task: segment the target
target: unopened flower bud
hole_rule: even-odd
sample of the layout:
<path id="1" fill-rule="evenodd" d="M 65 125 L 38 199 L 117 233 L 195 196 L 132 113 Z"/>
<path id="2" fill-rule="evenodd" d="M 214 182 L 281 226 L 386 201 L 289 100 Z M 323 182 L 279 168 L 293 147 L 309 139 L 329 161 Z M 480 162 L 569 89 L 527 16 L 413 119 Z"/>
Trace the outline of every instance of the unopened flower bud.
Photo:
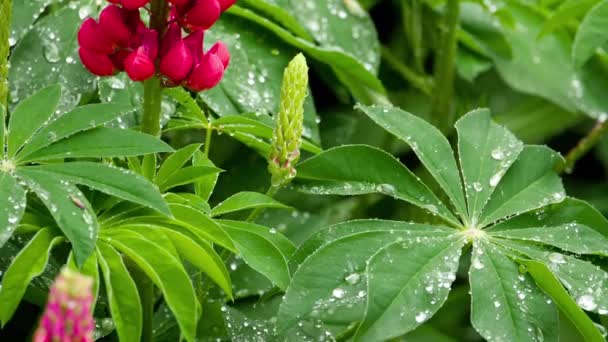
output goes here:
<path id="1" fill-rule="evenodd" d="M 64 268 L 56 279 L 50 290 L 49 296 L 46 307 L 38 328 L 35 333 L 33 342 L 53 342 L 57 341 L 76 342 L 93 342 L 94 323 L 92 312 L 92 305 L 93 301 L 92 288 L 93 280 L 67 268 Z"/>
<path id="2" fill-rule="evenodd" d="M 299 160 L 300 156 L 300 148 L 302 140 L 303 129 L 304 103 L 307 94 L 308 86 L 308 68 L 305 57 L 299 53 L 289 64 L 285 70 L 282 85 L 279 111 L 276 118 L 276 125 L 273 136 L 271 150 L 269 157 L 269 171 L 272 177 L 272 185 L 275 187 L 283 187 L 290 183 L 292 179 L 296 177 L 296 170 L 295 166 Z"/>

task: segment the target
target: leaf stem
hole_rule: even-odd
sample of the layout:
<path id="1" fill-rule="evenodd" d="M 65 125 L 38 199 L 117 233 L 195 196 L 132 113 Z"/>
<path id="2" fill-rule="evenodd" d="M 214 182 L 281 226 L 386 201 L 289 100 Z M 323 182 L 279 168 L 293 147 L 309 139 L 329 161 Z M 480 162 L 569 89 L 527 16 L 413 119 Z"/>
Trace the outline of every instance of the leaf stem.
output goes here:
<path id="1" fill-rule="evenodd" d="M 204 147 L 204 152 L 205 156 L 209 157 L 210 147 L 211 147 L 213 131 L 215 129 L 214 128 L 210 121 L 207 125 L 206 134 L 206 141 Z"/>
<path id="2" fill-rule="evenodd" d="M 436 88 L 433 93 L 432 110 L 432 117 L 436 126 L 441 130 L 445 132 L 451 127 L 453 119 L 452 106 L 454 89 L 455 67 L 455 61 L 457 50 L 457 33 L 459 21 L 460 9 L 460 0 L 447 0 L 445 19 L 442 28 L 441 44 L 436 51 L 437 61 L 435 65 L 435 82 Z"/>
<path id="3" fill-rule="evenodd" d="M 382 58 L 396 71 L 406 80 L 413 86 L 421 91 L 426 95 L 431 96 L 433 92 L 433 81 L 417 73 L 399 60 L 387 47 L 383 46 L 381 48 Z"/>
<path id="4" fill-rule="evenodd" d="M 246 221 L 249 222 L 254 222 L 265 209 L 266 208 L 256 208 L 248 217 Z M 280 188 L 276 186 L 272 185 L 271 184 L 268 190 L 267 189 L 266 195 L 270 197 L 274 197 Z"/>
<path id="5" fill-rule="evenodd" d="M 557 171 L 561 173 L 565 172 L 570 173 L 572 172 L 577 161 L 585 155 L 599 142 L 602 137 L 608 130 L 608 120 L 599 120 L 588 134 L 580 140 L 576 146 L 569 151 L 565 158 L 566 160 L 563 167 Z"/>

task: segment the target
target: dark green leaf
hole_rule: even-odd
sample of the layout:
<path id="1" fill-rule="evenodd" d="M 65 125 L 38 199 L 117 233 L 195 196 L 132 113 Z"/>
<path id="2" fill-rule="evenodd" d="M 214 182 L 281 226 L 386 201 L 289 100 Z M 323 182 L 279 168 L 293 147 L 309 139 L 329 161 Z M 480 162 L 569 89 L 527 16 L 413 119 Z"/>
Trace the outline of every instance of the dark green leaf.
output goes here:
<path id="1" fill-rule="evenodd" d="M 187 162 L 191 160 L 196 151 L 200 150 L 201 144 L 192 144 L 178 150 L 169 156 L 163 163 L 159 169 L 154 180 L 158 184 L 162 183 L 181 169 Z"/>
<path id="2" fill-rule="evenodd" d="M 2 247 L 11 236 L 21 220 L 26 207 L 26 194 L 24 190 L 17 182 L 11 174 L 1 171 L 0 172 L 0 209 L 0 235 L 0 247 Z"/>
<path id="3" fill-rule="evenodd" d="M 195 184 L 195 194 L 206 202 L 208 202 L 214 189 L 220 174 L 218 171 L 217 173 L 208 175 L 198 179 L 198 180 Z M 194 155 L 192 160 L 193 166 L 216 167 L 214 163 L 201 151 L 197 151 Z"/>
<path id="4" fill-rule="evenodd" d="M 178 186 L 195 183 L 202 178 L 207 176 L 216 174 L 222 170 L 215 167 L 203 166 L 191 166 L 189 167 L 183 168 L 177 171 L 166 179 L 163 183 L 158 184 L 161 192 L 165 192 L 170 189 Z"/>
<path id="5" fill-rule="evenodd" d="M 596 5 L 587 13 L 578 29 L 573 45 L 573 50 L 572 52 L 574 64 L 579 67 L 589 60 L 596 52 L 596 50 L 608 41 L 608 33 L 605 28 L 608 24 L 608 1 L 604 0 Z"/>
<path id="6" fill-rule="evenodd" d="M 220 203 L 210 211 L 212 216 L 218 216 L 233 212 L 251 209 L 262 208 L 277 208 L 288 209 L 290 207 L 283 204 L 264 194 L 253 192 L 241 192 L 232 196 Z"/>

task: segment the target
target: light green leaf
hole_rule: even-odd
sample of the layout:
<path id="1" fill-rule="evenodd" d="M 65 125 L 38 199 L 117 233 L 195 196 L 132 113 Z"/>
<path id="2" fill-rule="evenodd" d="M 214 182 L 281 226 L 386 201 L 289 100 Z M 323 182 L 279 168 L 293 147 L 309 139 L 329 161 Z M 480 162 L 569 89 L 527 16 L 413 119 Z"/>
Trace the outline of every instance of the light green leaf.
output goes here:
<path id="1" fill-rule="evenodd" d="M 551 33 L 567 24 L 572 20 L 575 20 L 589 11 L 594 5 L 601 0 L 564 0 L 559 6 L 556 11 L 552 13 L 550 17 L 545 21 L 539 34 L 539 39 L 546 35 Z"/>
<path id="2" fill-rule="evenodd" d="M 354 221 L 330 227 L 312 238 L 312 242 L 301 247 L 304 253 L 296 252 L 291 261 L 301 259 L 308 250 L 312 253 L 299 267 L 293 276 L 279 311 L 278 330 L 284 332 L 300 323 L 307 322 L 313 324 L 328 322 L 339 325 L 347 325 L 363 319 L 365 313 L 367 292 L 366 267 L 369 260 L 381 249 L 400 240 L 415 239 L 421 245 L 434 242 L 438 237 L 446 237 L 454 233 L 453 229 L 401 222 L 391 222 L 376 220 Z M 403 260 L 394 260 L 399 265 Z"/>
<path id="3" fill-rule="evenodd" d="M 460 215 L 465 219 L 468 215 L 462 187 L 462 182 L 454 155 L 449 143 L 442 133 L 432 125 L 421 118 L 397 108 L 381 106 L 358 106 L 362 111 L 378 124 L 401 140 L 407 143 L 446 193 Z"/>
<path id="4" fill-rule="evenodd" d="M 33 23 L 44 13 L 44 10 L 53 0 L 33 0 L 31 1 L 16 1 L 12 3 L 12 15 L 10 35 L 9 42 L 11 46 L 14 46 L 23 36 L 26 33 L 31 29 Z"/>
<path id="5" fill-rule="evenodd" d="M 210 211 L 212 216 L 218 216 L 233 212 L 259 208 L 272 208 L 287 209 L 291 207 L 283 204 L 264 194 L 253 192 L 241 192 L 232 196 L 220 203 Z"/>
<path id="6" fill-rule="evenodd" d="M 566 251 L 578 254 L 596 254 L 608 256 L 608 239 L 599 233 L 592 229 L 583 225 L 575 223 L 560 225 L 562 226 L 533 228 L 515 229 L 500 231 L 496 231 L 489 233 L 493 236 L 517 240 L 530 241 L 557 247 Z"/>
<path id="7" fill-rule="evenodd" d="M 19 103 L 15 108 L 11 114 L 8 129 L 8 156 L 13 157 L 19 150 L 51 117 L 54 113 L 61 95 L 61 87 L 57 85 L 53 85 L 43 89 Z"/>
<path id="8" fill-rule="evenodd" d="M 413 204 L 441 217 L 448 222 L 459 227 L 458 221 L 442 202 L 409 170 L 391 155 L 381 150 L 365 145 L 348 145 L 327 150 L 301 163 L 297 167 L 299 181 L 304 179 L 299 188 L 304 191 L 315 194 L 328 194 L 351 195 L 373 193 L 381 193 Z"/>
<path id="9" fill-rule="evenodd" d="M 523 148 L 523 144 L 513 134 L 503 127 L 491 121 L 489 110 L 477 110 L 467 114 L 456 123 L 456 127 L 458 134 L 458 144 L 460 163 L 465 186 L 465 190 L 471 224 L 476 227 L 483 209 L 496 187 L 500 182 L 511 165 L 517 158 Z"/>
<path id="10" fill-rule="evenodd" d="M 531 228 L 545 226 L 556 226 L 565 225 L 574 222 L 591 228 L 601 233 L 604 237 L 608 237 L 608 220 L 599 212 L 587 203 L 583 201 L 571 198 L 567 198 L 562 202 L 550 205 L 543 208 L 514 217 L 489 228 L 488 231 L 498 231 L 514 229 Z"/>
<path id="11" fill-rule="evenodd" d="M 528 272 L 534 279 L 537 285 L 547 293 L 556 304 L 564 315 L 568 318 L 579 331 L 585 339 L 585 341 L 592 342 L 601 342 L 605 340 L 601 333 L 597 328 L 592 320 L 580 309 L 545 265 L 539 262 L 530 260 L 520 260 L 519 262 L 526 266 Z"/>
<path id="12" fill-rule="evenodd" d="M 216 172 L 218 173 L 208 175 L 198 179 L 199 180 L 195 183 L 194 190 L 195 194 L 206 202 L 208 202 L 215 188 L 220 172 Z M 193 166 L 216 167 L 214 163 L 201 151 L 197 151 L 194 155 L 192 160 Z"/>
<path id="13" fill-rule="evenodd" d="M 64 90 L 58 109 L 62 111 L 69 110 L 79 103 L 83 95 L 95 91 L 95 77 L 79 62 L 77 34 L 82 22 L 81 14 L 87 16 L 96 12 L 97 7 L 92 0 L 85 0 L 74 6 L 63 6 L 59 9 L 47 14 L 35 23 L 32 28 L 15 47 L 12 51 L 10 58 L 11 67 L 9 76 L 12 101 L 20 101 L 41 89 L 52 84 L 60 84 Z M 38 16 L 45 6 L 35 7 L 39 12 L 34 15 Z"/>
<path id="14" fill-rule="evenodd" d="M 561 180 L 556 171 L 558 164 L 563 163 L 563 158 L 555 152 L 544 146 L 525 146 L 518 158 L 508 170 L 498 185 L 484 209 L 480 223 L 482 227 L 506 217 L 546 206 L 550 204 L 563 201 L 565 197 L 565 192 Z"/>
<path id="15" fill-rule="evenodd" d="M 596 50 L 608 41 L 608 33 L 605 28 L 608 24 L 608 1 L 604 0 L 593 7 L 585 16 L 579 27 L 573 44 L 572 53 L 573 59 L 575 66 L 579 67 L 586 63 L 596 52 Z"/>
<path id="16" fill-rule="evenodd" d="M 192 144 L 178 150 L 169 156 L 163 163 L 159 169 L 153 181 L 157 184 L 161 184 L 181 169 L 187 162 L 191 160 L 196 151 L 200 150 L 201 144 Z"/>
<path id="17" fill-rule="evenodd" d="M 63 164 L 51 164 L 28 167 L 26 169 L 44 172 L 69 182 L 84 185 L 113 196 L 154 209 L 166 215 L 171 215 L 170 210 L 155 186 L 143 177 L 132 172 L 126 169 L 122 169 L 98 163 L 86 162 L 72 162 Z"/>
<path id="18" fill-rule="evenodd" d="M 50 254 L 54 246 L 63 240 L 61 237 L 57 237 L 48 229 L 43 229 L 38 232 L 18 254 L 4 274 L 2 280 L 2 285 L 0 288 L 0 322 L 3 328 L 11 318 L 25 293 L 28 286 L 33 279 L 43 273 L 46 266 L 49 261 Z"/>
<path id="19" fill-rule="evenodd" d="M 120 254 L 113 247 L 101 241 L 97 246 L 99 263 L 102 270 L 106 292 L 112 317 L 119 339 L 125 341 L 139 341 L 141 336 L 142 324 L 142 311 L 139 294 L 135 283 L 131 277 L 129 272 Z"/>
<path id="20" fill-rule="evenodd" d="M 231 238 L 224 230 L 222 227 L 210 218 L 203 212 L 193 207 L 175 203 L 170 203 L 169 206 L 175 218 L 183 227 L 188 229 L 193 233 L 202 236 L 207 240 L 216 243 L 225 248 L 233 252 L 237 251 Z"/>
<path id="21" fill-rule="evenodd" d="M 0 209 L 0 235 L 0 247 L 2 247 L 10 238 L 20 222 L 26 207 L 26 194 L 23 188 L 20 186 L 12 175 L 8 173 L 0 171 Z"/>
<path id="22" fill-rule="evenodd" d="M 201 124 L 208 125 L 208 121 L 203 111 L 198 104 L 195 99 L 191 97 L 190 93 L 181 87 L 175 87 L 173 88 L 166 88 L 163 90 L 163 94 L 167 95 L 180 104 L 185 110 L 184 116 L 194 120 L 201 123 Z"/>
<path id="23" fill-rule="evenodd" d="M 171 147 L 159 139 L 150 135 L 130 130 L 113 128 L 97 128 L 95 129 L 79 133 L 68 138 L 54 143 L 31 154 L 20 162 L 25 162 L 45 160 L 65 158 L 91 158 L 114 157 L 122 157 L 143 155 L 161 152 L 173 152 Z"/>
<path id="24" fill-rule="evenodd" d="M 30 154 L 57 141 L 61 140 L 81 131 L 92 129 L 103 125 L 110 121 L 122 116 L 133 111 L 133 107 L 119 104 L 92 104 L 79 107 L 59 117 L 40 129 L 16 156 L 17 160 L 27 157 Z"/>
<path id="25" fill-rule="evenodd" d="M 166 179 L 166 180 L 158 185 L 161 192 L 165 192 L 170 189 L 178 186 L 195 183 L 202 178 L 207 176 L 216 174 L 222 171 L 222 170 L 215 167 L 203 166 L 190 166 L 181 169 L 177 171 Z"/>
<path id="26" fill-rule="evenodd" d="M 421 244 L 414 239 L 406 239 L 401 242 L 395 242 L 379 250 L 368 262 L 367 268 L 368 288 L 366 313 L 364 319 L 358 329 L 354 341 L 385 341 L 391 338 L 400 336 L 412 330 L 433 316 L 445 302 L 450 291 L 451 286 L 456 277 L 461 251 L 465 241 L 458 234 L 446 238 L 430 239 Z"/>
<path id="27" fill-rule="evenodd" d="M 198 301 L 188 275 L 182 266 L 181 261 L 176 259 L 170 254 L 155 244 L 145 240 L 126 236 L 121 236 L 108 241 L 111 245 L 131 259 L 137 264 L 162 292 L 166 302 L 175 316 L 182 332 L 186 340 L 192 342 L 195 340 L 197 321 L 198 321 L 197 308 Z"/>
<path id="28" fill-rule="evenodd" d="M 556 309 L 549 299 L 534 283 L 529 276 L 520 274 L 517 264 L 496 247 L 480 240 L 474 244 L 474 248 L 469 276 L 472 305 L 471 320 L 475 329 L 488 341 L 559 341 L 559 330 L 555 328 L 558 324 L 558 314 Z"/>
<path id="29" fill-rule="evenodd" d="M 286 289 L 290 281 L 290 275 L 287 261 L 290 254 L 283 254 L 283 249 L 274 241 L 276 237 L 270 237 L 267 235 L 273 235 L 266 228 L 250 223 L 241 223 L 229 221 L 219 221 L 220 224 L 233 241 L 238 253 L 248 265 L 265 276 L 280 288 Z M 291 247 L 291 253 L 296 248 Z"/>
<path id="30" fill-rule="evenodd" d="M 312 41 L 313 39 L 308 33 L 304 27 L 292 16 L 288 10 L 290 6 L 287 1 L 282 1 L 282 3 L 276 3 L 272 0 L 242 0 L 239 4 L 253 9 L 264 14 L 265 16 L 274 20 L 298 36 L 308 41 Z"/>
<path id="31" fill-rule="evenodd" d="M 121 225 L 108 229 L 102 230 L 102 236 L 107 237 L 110 239 L 132 238 L 145 240 L 156 245 L 157 246 L 173 256 L 177 261 L 180 258 L 176 248 L 169 237 L 167 237 L 157 225 L 152 224 L 145 222 L 137 222 L 138 218 L 134 218 Z"/>
<path id="32" fill-rule="evenodd" d="M 63 233 L 71 243 L 76 262 L 79 267 L 83 265 L 90 255 L 94 250 L 98 231 L 98 224 L 95 212 L 92 209 L 88 201 L 78 188 L 70 183 L 58 179 L 51 174 L 26 168 L 18 170 L 17 175 L 38 197 L 48 209 L 51 215 Z"/>

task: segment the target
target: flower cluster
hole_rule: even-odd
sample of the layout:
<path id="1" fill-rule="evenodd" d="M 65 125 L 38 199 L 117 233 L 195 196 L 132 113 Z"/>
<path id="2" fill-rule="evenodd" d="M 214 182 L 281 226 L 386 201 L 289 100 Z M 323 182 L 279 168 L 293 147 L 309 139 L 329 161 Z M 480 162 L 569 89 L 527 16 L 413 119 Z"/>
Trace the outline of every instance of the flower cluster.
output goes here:
<path id="1" fill-rule="evenodd" d="M 52 342 L 56 341 L 83 342 L 93 342 L 94 321 L 92 314 L 92 306 L 93 300 L 92 289 L 93 279 L 82 275 L 65 267 L 56 279 L 50 291 L 45 311 L 33 339 L 34 342 Z"/>
<path id="2" fill-rule="evenodd" d="M 165 26 L 158 31 L 146 26 L 140 17 L 140 9 L 148 4 L 150 0 L 107 0 L 111 3 L 102 11 L 98 21 L 91 18 L 84 21 L 78 34 L 79 52 L 82 63 L 92 73 L 99 76 L 110 76 L 124 70 L 133 81 L 144 81 L 159 73 L 163 80 L 165 86 L 183 85 L 194 91 L 201 91 L 212 88 L 219 83 L 230 61 L 230 55 L 225 44 L 219 41 L 206 52 L 203 49 L 204 31 L 212 26 L 219 18 L 222 12 L 234 4 L 237 0 L 167 0 L 170 11 Z M 183 38 L 183 30 L 189 33 Z"/>

